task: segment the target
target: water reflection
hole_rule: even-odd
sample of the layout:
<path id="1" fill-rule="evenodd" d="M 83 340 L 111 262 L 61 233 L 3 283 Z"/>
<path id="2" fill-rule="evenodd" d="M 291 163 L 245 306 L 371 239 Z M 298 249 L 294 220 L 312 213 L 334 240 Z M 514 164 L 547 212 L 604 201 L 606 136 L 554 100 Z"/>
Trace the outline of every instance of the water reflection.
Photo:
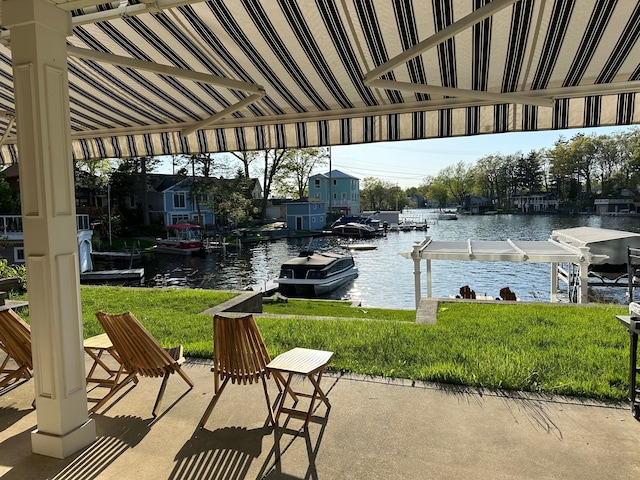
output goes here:
<path id="1" fill-rule="evenodd" d="M 286 239 L 243 246 L 240 250 L 233 245 L 202 257 L 182 257 L 158 254 L 148 255 L 143 258 L 146 286 L 153 287 L 160 286 L 240 290 L 251 285 L 262 284 L 278 276 L 280 264 L 310 246 L 308 239 Z M 391 232 L 385 237 L 366 241 L 377 245 L 377 250 L 352 252 L 360 274 L 357 280 L 332 293 L 331 297 L 360 301 L 364 307 L 415 308 L 414 291 L 413 262 L 400 256 L 398 252 L 409 252 L 415 242 L 424 239 L 425 231 Z M 628 217 L 574 216 L 532 216 L 512 215 L 464 216 L 455 221 L 441 221 L 426 232 L 436 240 L 547 240 L 553 230 L 585 226 L 640 232 L 640 219 Z M 444 297 L 457 293 L 461 286 L 469 285 L 479 294 L 498 296 L 500 288 L 508 286 L 524 301 L 550 300 L 550 265 L 503 262 L 432 261 L 433 296 Z M 313 238 L 311 248 L 320 251 L 345 251 L 346 240 L 338 237 Z M 411 218 L 428 218 L 432 213 L 423 209 L 404 212 Z M 623 295 L 622 289 L 606 289 L 618 290 L 617 295 Z M 427 289 L 423 279 L 424 296 Z"/>

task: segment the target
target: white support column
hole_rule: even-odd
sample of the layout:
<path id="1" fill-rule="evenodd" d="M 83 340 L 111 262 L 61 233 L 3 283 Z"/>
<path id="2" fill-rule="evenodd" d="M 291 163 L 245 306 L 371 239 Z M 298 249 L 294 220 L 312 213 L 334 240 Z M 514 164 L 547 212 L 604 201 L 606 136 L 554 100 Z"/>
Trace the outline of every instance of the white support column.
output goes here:
<path id="1" fill-rule="evenodd" d="M 588 294 L 588 268 L 590 263 L 588 259 L 589 259 L 589 247 L 580 247 L 581 253 L 581 257 L 579 265 L 580 283 L 580 296 L 578 300 L 578 303 L 586 304 L 589 303 Z"/>
<path id="2" fill-rule="evenodd" d="M 558 264 L 553 262 L 551 264 L 551 278 L 550 301 L 553 303 L 557 302 L 557 294 L 558 272 Z"/>
<path id="3" fill-rule="evenodd" d="M 414 264 L 414 291 L 416 310 L 419 308 L 421 297 L 421 282 L 420 277 L 421 273 L 420 266 L 420 251 L 419 253 L 420 245 L 418 244 L 413 244 L 412 257 Z"/>
<path id="4" fill-rule="evenodd" d="M 432 298 L 432 277 L 431 260 L 427 258 L 426 262 L 426 266 L 427 288 L 427 296 L 428 298 Z"/>
<path id="5" fill-rule="evenodd" d="M 34 365 L 34 383 L 37 413 L 37 429 L 32 432 L 32 448 L 34 453 L 60 458 L 65 458 L 96 441 L 95 421 L 88 419 L 79 288 L 78 255 L 69 111 L 66 38 L 71 32 L 71 15 L 45 0 L 4 0 L 2 6 L 3 25 L 10 28 L 17 121 L 20 183 Z"/>

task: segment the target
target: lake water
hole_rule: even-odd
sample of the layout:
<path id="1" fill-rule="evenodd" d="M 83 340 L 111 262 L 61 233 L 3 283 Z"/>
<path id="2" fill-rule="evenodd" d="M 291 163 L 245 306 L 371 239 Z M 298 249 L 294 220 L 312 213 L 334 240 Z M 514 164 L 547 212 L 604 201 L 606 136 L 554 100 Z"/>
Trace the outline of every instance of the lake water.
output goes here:
<path id="1" fill-rule="evenodd" d="M 398 253 L 411 251 L 412 245 L 429 235 L 435 240 L 547 240 L 553 230 L 584 226 L 640 232 L 640 218 L 579 215 L 573 216 L 543 215 L 535 216 L 513 215 L 496 215 L 478 216 L 460 215 L 456 221 L 440 221 L 426 231 L 389 232 L 387 236 L 365 241 L 377 245 L 377 250 L 352 252 L 360 273 L 357 279 L 333 293 L 330 298 L 359 300 L 364 307 L 403 308 L 415 309 L 414 290 L 413 261 L 401 257 Z M 217 289 L 243 289 L 249 285 L 262 284 L 277 277 L 281 264 L 309 245 L 309 239 L 284 239 L 242 246 L 240 250 L 229 248 L 224 252 L 216 251 L 205 256 L 186 257 L 157 254 L 145 255 L 142 262 L 145 269 L 145 285 L 150 287 L 163 286 Z M 498 296 L 500 288 L 508 286 L 524 301 L 550 301 L 550 264 L 540 263 L 432 261 L 433 297 L 446 297 L 457 293 L 461 286 L 468 285 L 480 295 Z M 311 240 L 311 248 L 320 251 L 347 251 L 342 247 L 347 243 L 344 238 L 328 236 Z M 427 210 L 409 210 L 402 213 L 409 218 L 430 218 L 434 212 Z M 624 302 L 624 288 L 602 289 Z M 423 294 L 426 297 L 425 262 L 421 262 Z"/>

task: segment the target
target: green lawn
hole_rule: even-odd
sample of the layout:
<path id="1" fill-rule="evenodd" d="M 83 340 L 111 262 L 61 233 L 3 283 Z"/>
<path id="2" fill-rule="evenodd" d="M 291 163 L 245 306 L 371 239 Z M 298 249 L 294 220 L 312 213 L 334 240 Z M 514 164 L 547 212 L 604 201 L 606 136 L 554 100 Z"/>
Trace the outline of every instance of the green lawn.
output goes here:
<path id="1" fill-rule="evenodd" d="M 602 304 L 584 307 L 571 305 L 557 306 L 549 304 L 479 304 L 463 302 L 441 303 L 436 325 L 420 325 L 407 321 L 407 312 L 362 308 L 352 308 L 341 302 L 333 307 L 328 302 L 292 302 L 289 307 L 275 307 L 283 314 L 295 316 L 259 318 L 258 323 L 270 354 L 274 356 L 295 346 L 335 351 L 330 367 L 338 371 L 476 386 L 582 396 L 601 399 L 626 400 L 628 388 L 628 332 L 614 317 L 618 314 L 625 314 L 628 307 Z M 205 290 L 138 289 L 117 287 L 81 287 L 84 336 L 88 337 L 102 332 L 94 314 L 96 310 L 116 313 L 131 310 L 164 346 L 183 344 L 186 356 L 210 358 L 213 350 L 212 317 L 198 313 L 231 297 L 230 293 Z M 312 315 L 346 317 L 352 319 L 311 319 L 301 316 L 300 310 Z"/>

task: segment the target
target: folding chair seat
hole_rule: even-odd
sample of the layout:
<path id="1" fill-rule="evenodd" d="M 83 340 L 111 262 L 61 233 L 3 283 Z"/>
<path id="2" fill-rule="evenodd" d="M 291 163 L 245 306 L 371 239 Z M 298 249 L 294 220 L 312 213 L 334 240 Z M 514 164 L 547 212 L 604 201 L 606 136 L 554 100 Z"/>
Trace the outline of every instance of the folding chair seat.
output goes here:
<path id="1" fill-rule="evenodd" d="M 91 413 L 99 409 L 120 390 L 131 381 L 137 381 L 137 376 L 146 377 L 163 377 L 162 383 L 153 408 L 153 417 L 157 416 L 165 389 L 170 375 L 176 372 L 191 388 L 195 385 L 180 366 L 184 361 L 182 345 L 167 349 L 163 348 L 157 341 L 135 317 L 131 312 L 119 314 L 109 314 L 97 311 L 96 315 L 116 350 L 120 367 L 114 378 L 112 387 L 106 396 L 92 408 Z"/>

